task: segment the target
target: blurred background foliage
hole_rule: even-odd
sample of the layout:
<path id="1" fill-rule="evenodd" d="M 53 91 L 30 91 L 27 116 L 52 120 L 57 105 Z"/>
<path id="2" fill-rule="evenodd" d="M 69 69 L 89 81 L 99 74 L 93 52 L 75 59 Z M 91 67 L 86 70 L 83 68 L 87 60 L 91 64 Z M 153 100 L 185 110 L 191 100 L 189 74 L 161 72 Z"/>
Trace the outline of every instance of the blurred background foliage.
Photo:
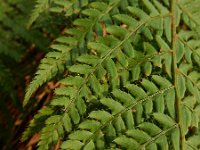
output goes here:
<path id="1" fill-rule="evenodd" d="M 39 109 L 34 106 L 25 112 L 22 106 L 22 102 L 24 97 L 25 87 L 30 81 L 37 67 L 39 62 L 43 57 L 48 50 L 47 48 L 53 40 L 62 30 L 62 25 L 64 21 L 54 15 L 49 15 L 48 10 L 43 12 L 42 14 L 30 29 L 27 29 L 27 23 L 32 10 L 35 4 L 35 1 L 19 0 L 1 0 L 0 3 L 0 149 L 11 149 L 20 143 L 20 137 L 22 132 L 26 126 L 28 121 L 36 110 Z"/>

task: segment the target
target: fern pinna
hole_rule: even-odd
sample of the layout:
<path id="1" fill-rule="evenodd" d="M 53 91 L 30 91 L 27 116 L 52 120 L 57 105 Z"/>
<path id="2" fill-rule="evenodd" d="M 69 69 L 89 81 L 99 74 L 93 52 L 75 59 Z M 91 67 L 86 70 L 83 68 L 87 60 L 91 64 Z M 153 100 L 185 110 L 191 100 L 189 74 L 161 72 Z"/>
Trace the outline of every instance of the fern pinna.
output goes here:
<path id="1" fill-rule="evenodd" d="M 55 90 L 55 95 L 48 105 L 39 111 L 31 122 L 24 134 L 22 139 L 25 140 L 34 134 L 39 132 L 41 136 L 38 145 L 38 149 L 53 149 L 56 144 L 62 149 L 78 150 L 81 149 L 87 150 L 100 149 L 124 149 L 135 150 L 144 149 L 155 150 L 159 149 L 166 150 L 196 150 L 200 148 L 200 132 L 199 128 L 200 110 L 200 38 L 199 34 L 200 28 L 199 10 L 200 0 L 170 0 L 97 0 L 93 1 L 83 0 L 53 0 L 49 5 L 49 10 L 64 16 L 73 21 L 70 25 L 66 25 L 65 34 L 57 38 L 51 47 L 53 51 L 48 53 L 41 63 L 35 76 L 32 82 L 27 89 L 24 105 L 27 104 L 33 92 L 40 86 L 66 70 L 67 72 L 59 82 L 61 86 Z"/>

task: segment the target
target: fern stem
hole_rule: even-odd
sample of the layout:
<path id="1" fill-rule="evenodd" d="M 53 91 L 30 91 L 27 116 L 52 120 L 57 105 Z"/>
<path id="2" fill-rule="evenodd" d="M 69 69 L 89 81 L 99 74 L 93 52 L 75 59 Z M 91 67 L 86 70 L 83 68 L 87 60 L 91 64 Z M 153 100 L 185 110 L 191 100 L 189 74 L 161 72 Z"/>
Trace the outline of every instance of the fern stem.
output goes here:
<path id="1" fill-rule="evenodd" d="M 179 126 L 180 134 L 180 148 L 181 150 L 185 150 L 185 137 L 182 123 L 183 123 L 182 119 L 181 104 L 181 99 L 180 95 L 178 91 L 178 83 L 177 76 L 178 72 L 176 56 L 177 51 L 176 46 L 177 37 L 176 24 L 176 14 L 177 0 L 171 0 L 171 5 L 172 21 L 172 43 L 173 59 L 173 77 L 175 89 L 176 95 L 176 120 Z"/>

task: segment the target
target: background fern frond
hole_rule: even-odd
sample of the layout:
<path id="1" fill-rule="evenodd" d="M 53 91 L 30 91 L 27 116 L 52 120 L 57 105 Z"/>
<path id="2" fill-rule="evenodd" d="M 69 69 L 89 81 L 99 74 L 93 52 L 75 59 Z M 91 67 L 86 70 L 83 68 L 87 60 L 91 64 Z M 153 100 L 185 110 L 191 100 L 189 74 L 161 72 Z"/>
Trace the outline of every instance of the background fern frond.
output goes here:
<path id="1" fill-rule="evenodd" d="M 33 10 L 30 18 L 27 24 L 27 27 L 30 28 L 30 26 L 34 23 L 41 13 L 47 9 L 49 4 L 49 0 L 37 0 L 36 3 L 34 10 Z"/>

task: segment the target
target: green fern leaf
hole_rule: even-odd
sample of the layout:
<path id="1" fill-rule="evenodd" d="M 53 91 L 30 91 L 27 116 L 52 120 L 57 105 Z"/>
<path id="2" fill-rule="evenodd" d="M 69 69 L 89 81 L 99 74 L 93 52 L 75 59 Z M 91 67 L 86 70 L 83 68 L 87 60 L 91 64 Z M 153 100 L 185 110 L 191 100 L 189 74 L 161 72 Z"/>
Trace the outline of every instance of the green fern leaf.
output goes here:
<path id="1" fill-rule="evenodd" d="M 59 82 L 63 85 L 55 90 L 55 95 L 53 99 L 47 107 L 57 111 L 45 117 L 45 126 L 40 130 L 41 136 L 39 144 L 38 142 L 39 149 L 47 149 L 61 140 L 61 149 L 131 149 L 172 149 L 179 150 L 199 148 L 199 115 L 200 91 L 199 51 L 200 47 L 198 29 L 194 28 L 198 26 L 198 20 L 193 20 L 200 11 L 195 8 L 193 12 L 189 5 L 188 0 L 184 0 L 179 2 L 166 0 L 159 1 L 155 0 L 150 1 L 146 0 L 139 1 L 125 0 L 123 2 L 119 0 L 113 0 L 108 2 L 98 1 L 91 2 L 83 0 L 70 2 L 60 0 L 55 4 L 59 6 L 57 13 L 64 11 L 71 20 L 69 23 L 70 29 L 66 25 L 67 30 L 62 37 L 58 38 L 55 43 L 50 47 L 55 51 L 46 55 L 51 58 L 51 62 L 57 63 L 65 53 L 70 57 L 64 57 L 62 65 L 67 69 L 67 73 Z M 54 74 L 49 75 L 47 79 L 41 78 L 30 92 L 28 91 L 28 100 L 35 89 L 56 75 L 58 71 L 54 71 Z M 200 5 L 200 1 L 196 0 L 191 5 Z M 41 64 L 42 68 L 49 65 Z M 68 11 L 62 9 L 68 7 Z M 39 72 L 41 77 L 44 74 Z M 45 139 L 45 136 L 50 138 Z"/>

